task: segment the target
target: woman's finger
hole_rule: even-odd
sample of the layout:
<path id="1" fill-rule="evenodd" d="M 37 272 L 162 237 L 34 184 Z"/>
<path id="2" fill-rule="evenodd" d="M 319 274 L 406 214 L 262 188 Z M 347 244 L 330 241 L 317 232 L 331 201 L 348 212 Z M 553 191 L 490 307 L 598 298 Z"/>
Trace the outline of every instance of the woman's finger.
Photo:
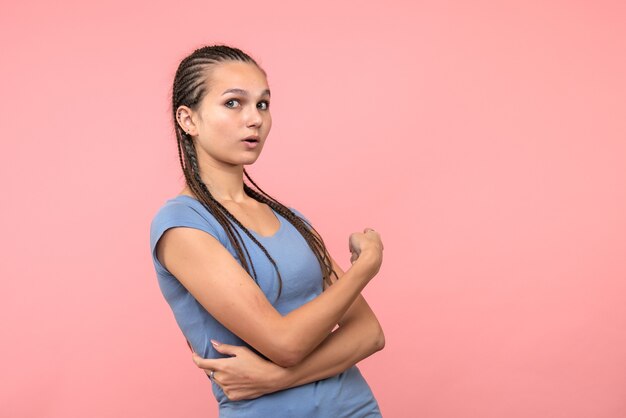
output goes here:
<path id="1" fill-rule="evenodd" d="M 207 370 L 214 370 L 216 371 L 221 370 L 221 362 L 226 359 L 206 359 L 201 357 L 197 354 L 193 352 L 192 357 L 195 364 L 200 368 Z"/>
<path id="2" fill-rule="evenodd" d="M 240 351 L 242 347 L 221 343 L 214 340 L 210 340 L 213 346 L 219 353 L 228 355 L 232 356 L 236 356 Z"/>

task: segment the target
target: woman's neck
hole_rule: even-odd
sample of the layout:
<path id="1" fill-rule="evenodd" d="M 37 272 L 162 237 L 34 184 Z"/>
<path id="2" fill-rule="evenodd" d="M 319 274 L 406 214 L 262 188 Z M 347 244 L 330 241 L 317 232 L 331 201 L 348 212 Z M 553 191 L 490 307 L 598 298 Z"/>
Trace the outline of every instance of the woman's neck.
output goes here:
<path id="1" fill-rule="evenodd" d="M 235 165 L 227 166 L 223 165 L 217 166 L 210 164 L 206 164 L 201 167 L 201 178 L 215 199 L 221 203 L 226 202 L 242 203 L 248 200 L 249 196 L 244 192 L 243 171 L 243 165 Z"/>

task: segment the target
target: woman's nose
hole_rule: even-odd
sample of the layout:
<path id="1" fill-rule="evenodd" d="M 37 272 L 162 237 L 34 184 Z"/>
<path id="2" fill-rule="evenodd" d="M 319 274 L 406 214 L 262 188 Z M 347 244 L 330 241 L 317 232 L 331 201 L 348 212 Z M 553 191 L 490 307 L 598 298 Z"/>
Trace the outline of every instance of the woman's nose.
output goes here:
<path id="1" fill-rule="evenodd" d="M 254 107 L 254 108 L 250 110 L 247 114 L 247 125 L 250 126 L 259 126 L 262 124 L 263 120 L 261 113 L 261 112 L 258 108 Z"/>

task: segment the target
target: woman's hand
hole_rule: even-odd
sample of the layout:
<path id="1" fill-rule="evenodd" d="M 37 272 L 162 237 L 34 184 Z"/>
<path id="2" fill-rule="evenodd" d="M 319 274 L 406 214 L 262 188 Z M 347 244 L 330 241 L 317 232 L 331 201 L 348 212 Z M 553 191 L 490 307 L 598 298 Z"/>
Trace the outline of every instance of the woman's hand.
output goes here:
<path id="1" fill-rule="evenodd" d="M 382 263 L 382 253 L 384 248 L 379 234 L 374 230 L 370 228 L 365 228 L 363 233 L 356 232 L 351 234 L 349 238 L 349 251 L 352 253 L 350 261 L 354 264 L 359 258 L 362 253 L 368 252 L 375 256 L 369 258 L 373 275 L 377 273 Z"/>
<path id="2" fill-rule="evenodd" d="M 234 401 L 255 398 L 279 390 L 286 387 L 284 380 L 286 376 L 285 369 L 269 361 L 263 359 L 244 346 L 235 346 L 212 341 L 213 346 L 218 352 L 232 356 L 228 358 L 210 359 L 204 359 L 194 352 L 192 356 L 194 361 L 198 367 L 204 369 L 208 376 L 213 371 L 212 380 L 220 386 L 229 400 Z"/>

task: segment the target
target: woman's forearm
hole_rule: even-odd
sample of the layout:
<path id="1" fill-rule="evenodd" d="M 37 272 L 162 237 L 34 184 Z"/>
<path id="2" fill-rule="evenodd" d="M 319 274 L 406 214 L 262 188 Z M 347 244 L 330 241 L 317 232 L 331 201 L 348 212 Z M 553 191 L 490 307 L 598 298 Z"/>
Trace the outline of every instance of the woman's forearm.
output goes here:
<path id="1" fill-rule="evenodd" d="M 317 347 L 312 353 L 296 366 L 284 369 L 283 377 L 279 382 L 280 386 L 277 390 L 285 389 L 330 377 L 342 372 L 367 357 L 380 350 L 384 347 L 384 336 L 375 318 L 375 324 L 370 320 L 355 320 L 340 327 L 329 335 L 324 342 Z"/>
<path id="2" fill-rule="evenodd" d="M 213 345 L 219 352 L 231 357 L 218 359 L 204 359 L 194 354 L 193 358 L 197 365 L 208 373 L 212 370 L 216 371 L 214 381 L 220 385 L 228 398 L 232 400 L 251 399 L 267 394 L 327 378 L 342 372 L 358 362 L 383 348 L 385 343 L 383 331 L 375 316 L 363 298 L 359 296 L 340 323 L 340 327 L 329 335 L 313 352 L 297 365 L 286 368 L 263 359 L 245 347 L 217 344 Z"/>
<path id="3" fill-rule="evenodd" d="M 285 333 L 278 333 L 289 340 L 280 342 L 279 347 L 291 347 L 290 361 L 284 365 L 290 367 L 298 364 L 307 356 L 321 343 L 325 340 L 356 298 L 360 297 L 360 293 L 368 282 L 362 278 L 370 274 L 370 270 L 364 262 L 365 267 L 358 261 L 344 273 L 341 280 L 337 281 L 319 296 L 285 316 L 282 324 L 285 328 Z M 366 258 L 369 255 L 361 255 Z"/>

